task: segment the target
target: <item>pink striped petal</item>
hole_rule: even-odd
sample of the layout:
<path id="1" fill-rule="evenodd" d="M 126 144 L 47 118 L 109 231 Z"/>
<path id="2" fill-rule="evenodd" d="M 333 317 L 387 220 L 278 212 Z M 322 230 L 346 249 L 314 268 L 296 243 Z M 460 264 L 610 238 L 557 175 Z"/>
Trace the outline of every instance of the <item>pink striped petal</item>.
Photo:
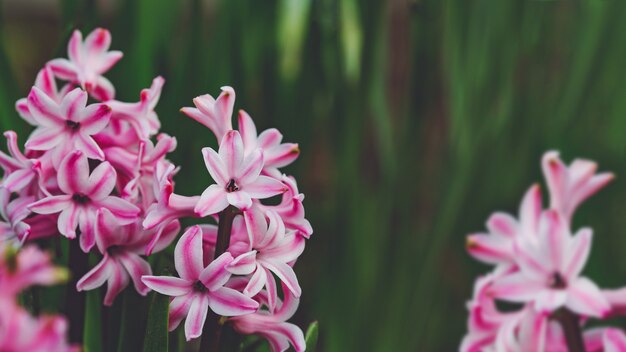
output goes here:
<path id="1" fill-rule="evenodd" d="M 286 235 L 284 240 L 278 246 L 266 248 L 263 249 L 263 256 L 267 258 L 271 258 L 274 260 L 282 262 L 287 263 L 291 262 L 295 260 L 303 253 L 305 246 L 305 241 L 304 237 L 292 233 L 287 235 Z"/>
<path id="2" fill-rule="evenodd" d="M 194 211 L 198 216 L 203 217 L 210 215 L 215 214 L 223 210 L 227 207 L 229 203 L 227 199 L 227 193 L 223 187 L 215 184 L 213 184 L 206 189 L 202 194 L 199 200 L 194 209 Z"/>
<path id="3" fill-rule="evenodd" d="M 241 135 L 244 146 L 245 153 L 247 154 L 253 150 L 257 147 L 257 130 L 255 125 L 252 119 L 247 112 L 243 110 L 239 110 L 238 117 L 238 129 Z"/>
<path id="4" fill-rule="evenodd" d="M 574 312 L 586 316 L 591 316 L 601 318 L 605 317 L 610 310 L 610 305 L 595 283 L 585 277 L 581 277 L 570 283 L 567 290 L 567 299 L 566 306 Z"/>
<path id="5" fill-rule="evenodd" d="M 36 213 L 41 214 L 52 214 L 57 213 L 74 205 L 71 199 L 71 195 L 62 195 L 60 196 L 53 196 L 45 198 L 33 203 L 28 206 L 30 210 Z"/>
<path id="6" fill-rule="evenodd" d="M 59 79 L 70 81 L 77 81 L 77 68 L 75 64 L 66 59 L 61 58 L 57 58 L 52 60 L 47 63 L 47 65 Z"/>
<path id="7" fill-rule="evenodd" d="M 238 131 L 231 130 L 226 133 L 219 147 L 219 155 L 224 165 L 229 176 L 233 177 L 236 176 L 243 161 L 244 157 L 243 143 L 240 135 Z"/>
<path id="8" fill-rule="evenodd" d="M 535 184 L 527 191 L 522 201 L 520 208 L 520 223 L 523 236 L 531 236 L 535 235 L 539 227 L 539 223 L 542 211 L 541 191 L 539 185 Z"/>
<path id="9" fill-rule="evenodd" d="M 298 157 L 300 153 L 299 145 L 296 143 L 285 143 L 270 149 L 264 151 L 264 162 L 266 166 L 279 167 L 283 167 L 288 165 L 295 161 Z"/>
<path id="10" fill-rule="evenodd" d="M 506 237 L 514 237 L 517 232 L 517 221 L 510 215 L 505 213 L 497 212 L 492 214 L 488 220 L 486 226 L 490 233 L 495 234 Z"/>
<path id="11" fill-rule="evenodd" d="M 123 53 L 120 51 L 109 51 L 101 57 L 97 67 L 96 67 L 95 71 L 101 74 L 109 70 L 123 57 Z"/>
<path id="12" fill-rule="evenodd" d="M 603 342 L 604 352 L 626 352 L 626 336 L 623 331 L 615 328 L 609 328 L 604 331 L 603 337 Z"/>
<path id="13" fill-rule="evenodd" d="M 113 269 L 110 264 L 110 258 L 105 254 L 102 260 L 93 268 L 86 274 L 77 282 L 76 287 L 77 291 L 85 291 L 92 290 L 103 285 L 105 281 L 109 278 L 111 270 Z"/>
<path id="14" fill-rule="evenodd" d="M 213 312 L 219 315 L 226 316 L 238 316 L 252 313 L 256 311 L 259 305 L 257 302 L 241 293 L 228 287 L 222 287 L 217 290 L 211 292 L 210 296 L 209 305 Z"/>
<path id="15" fill-rule="evenodd" d="M 511 239 L 503 238 L 499 236 L 483 234 L 475 234 L 467 236 L 466 244 L 466 248 L 470 255 L 481 261 L 491 264 L 505 263 L 514 261 L 513 243 Z"/>
<path id="16" fill-rule="evenodd" d="M 260 149 L 256 149 L 249 154 L 245 159 L 241 165 L 235 176 L 239 184 L 245 186 L 254 182 L 258 178 L 261 171 L 263 167 L 263 155 Z"/>
<path id="17" fill-rule="evenodd" d="M 106 78 L 102 76 L 98 76 L 94 84 L 90 88 L 90 86 L 86 87 L 87 91 L 97 100 L 105 102 L 114 99 L 115 95 L 115 88 L 111 82 Z"/>
<path id="18" fill-rule="evenodd" d="M 228 203 L 242 210 L 249 209 L 252 205 L 252 200 L 249 194 L 246 191 L 241 190 L 234 192 L 226 193 L 226 196 Z"/>
<path id="19" fill-rule="evenodd" d="M 568 246 L 565 252 L 564 265 L 565 268 L 563 274 L 567 277 L 578 277 L 578 276 L 586 263 L 591 249 L 592 230 L 588 228 L 583 228 L 577 232 L 577 234 L 569 241 Z"/>
<path id="20" fill-rule="evenodd" d="M 197 294 L 192 300 L 187 317 L 185 323 L 185 335 L 187 341 L 198 337 L 201 335 L 208 311 L 209 303 L 209 299 L 208 295 L 204 294 Z"/>
<path id="21" fill-rule="evenodd" d="M 116 170 L 106 161 L 98 165 L 92 172 L 88 179 L 88 183 L 85 192 L 92 200 L 101 200 L 110 195 L 114 188 L 117 178 Z"/>
<path id="22" fill-rule="evenodd" d="M 253 297 L 260 292 L 267 282 L 268 278 L 265 270 L 257 265 L 255 265 L 256 269 L 250 279 L 248 283 L 244 289 L 243 292 L 246 296 Z M 274 280 L 273 276 L 270 280 Z"/>
<path id="23" fill-rule="evenodd" d="M 252 207 L 252 208 L 245 210 L 243 214 L 249 241 L 251 247 L 256 247 L 264 241 L 266 234 L 268 230 L 268 225 L 264 215 L 262 211 L 257 207 Z"/>
<path id="24" fill-rule="evenodd" d="M 567 209 L 567 203 L 566 205 L 567 198 L 566 190 L 567 182 L 567 168 L 559 158 L 559 153 L 554 151 L 546 152 L 542 159 L 542 167 L 551 197 L 550 207 L 553 209 Z"/>
<path id="25" fill-rule="evenodd" d="M 25 149 L 46 151 L 51 149 L 57 146 L 62 143 L 65 139 L 65 135 L 62 129 L 58 128 L 37 127 L 31 134 L 25 144 Z"/>
<path id="26" fill-rule="evenodd" d="M 142 276 L 141 279 L 143 283 L 151 289 L 164 295 L 171 296 L 181 296 L 191 292 L 193 283 L 189 281 L 180 278 L 165 276 Z"/>
<path id="27" fill-rule="evenodd" d="M 259 176 L 254 182 L 246 185 L 245 190 L 252 198 L 259 199 L 263 199 L 271 197 L 285 192 L 289 189 L 280 181 L 266 176 Z"/>
<path id="28" fill-rule="evenodd" d="M 79 88 L 75 88 L 66 95 L 61 102 L 60 107 L 60 112 L 62 117 L 66 120 L 77 122 L 81 122 L 81 113 L 87 104 L 87 100 L 88 96 L 86 92 Z"/>
<path id="29" fill-rule="evenodd" d="M 149 288 L 141 281 L 141 276 L 147 276 L 152 275 L 151 267 L 150 267 L 149 263 L 137 255 L 129 252 L 124 252 L 118 256 L 118 259 L 122 265 L 126 270 L 130 276 L 131 280 L 132 280 L 136 290 L 139 294 L 145 296 L 149 292 Z"/>
<path id="30" fill-rule="evenodd" d="M 194 294 L 188 294 L 186 295 L 174 297 L 171 301 L 169 305 L 169 316 L 168 329 L 170 332 L 177 328 L 180 323 L 188 314 Z"/>
<path id="31" fill-rule="evenodd" d="M 68 44 L 68 56 L 72 62 L 81 62 L 83 59 L 82 33 L 78 30 L 74 30 Z"/>
<path id="32" fill-rule="evenodd" d="M 199 279 L 209 291 L 213 291 L 223 286 L 228 280 L 231 276 L 231 273 L 227 270 L 227 266 L 233 261 L 233 257 L 229 252 L 225 252 L 218 257 L 214 260 L 205 268 L 200 272 Z"/>
<path id="33" fill-rule="evenodd" d="M 111 269 L 111 274 L 108 280 L 107 289 L 104 299 L 103 304 L 106 306 L 111 306 L 119 293 L 123 291 L 128 285 L 129 279 L 127 272 L 122 269 L 118 264 L 112 271 Z"/>
<path id="34" fill-rule="evenodd" d="M 301 329 L 295 325 L 290 323 L 281 323 L 276 326 L 275 330 L 279 332 L 283 336 L 288 339 L 291 344 L 294 348 L 296 352 L 301 352 L 305 351 L 306 345 L 304 335 Z"/>
<path id="35" fill-rule="evenodd" d="M 84 47 L 86 51 L 85 54 L 94 57 L 100 55 L 104 53 L 109 49 L 111 42 L 111 36 L 109 31 L 105 29 L 101 28 L 96 28 L 85 38 Z"/>
<path id="36" fill-rule="evenodd" d="M 230 263 L 228 264 L 227 269 L 229 272 L 235 275 L 246 275 L 250 274 L 255 270 L 256 266 L 256 249 L 248 252 L 241 254 Z"/>
<path id="37" fill-rule="evenodd" d="M 267 268 L 262 268 L 265 272 L 266 279 L 267 301 L 270 311 L 274 311 L 278 300 L 278 291 L 276 281 L 273 275 Z"/>
<path id="38" fill-rule="evenodd" d="M 81 211 L 81 209 L 77 206 L 73 205 L 60 212 L 57 224 L 59 232 L 65 236 L 72 239 L 76 237 L 76 233 L 75 231 L 78 225 L 78 221 Z"/>
<path id="39" fill-rule="evenodd" d="M 74 135 L 74 144 L 77 150 L 81 151 L 89 158 L 99 160 L 105 160 L 105 154 L 99 146 L 91 136 L 87 135 L 82 132 L 80 132 Z"/>
<path id="40" fill-rule="evenodd" d="M 93 104 L 88 106 L 81 112 L 81 116 L 79 117 L 81 129 L 85 134 L 90 135 L 96 134 L 106 127 L 110 120 L 112 112 L 111 108 L 105 104 Z"/>
<path id="41" fill-rule="evenodd" d="M 298 282 L 297 277 L 294 271 L 290 266 L 285 263 L 273 260 L 263 260 L 261 264 L 262 265 L 273 272 L 287 287 L 294 295 L 296 297 L 300 297 L 301 293 L 301 289 Z"/>
<path id="42" fill-rule="evenodd" d="M 20 169 L 22 170 L 17 170 L 9 174 L 5 178 L 1 185 L 11 192 L 15 192 L 20 190 L 31 184 L 37 174 L 31 169 Z"/>
<path id="43" fill-rule="evenodd" d="M 137 216 L 138 216 L 141 210 L 136 206 L 129 202 L 121 198 L 114 196 L 110 196 L 98 201 L 98 206 L 106 208 L 116 217 L 120 224 L 129 224 L 137 220 Z"/>
<path id="44" fill-rule="evenodd" d="M 202 239 L 202 235 L 200 227 L 194 226 L 188 229 L 180 238 L 175 248 L 174 256 L 175 266 L 177 271 L 181 278 L 188 280 L 198 280 L 204 268 L 203 262 Z"/>
<path id="45" fill-rule="evenodd" d="M 258 140 L 258 146 L 264 149 L 266 149 L 279 144 L 282 140 L 283 136 L 276 128 L 271 128 L 264 131 L 259 135 Z"/>
<path id="46" fill-rule="evenodd" d="M 489 290 L 490 294 L 495 297 L 514 302 L 527 302 L 533 300 L 536 296 L 538 291 L 543 289 L 544 285 L 530 280 L 520 272 L 517 272 L 503 277 L 494 282 Z"/>
<path id="47" fill-rule="evenodd" d="M 196 108 L 184 107 L 180 109 L 181 112 L 207 127 L 217 135 L 217 129 L 214 121 L 209 118 L 200 110 Z M 205 96 L 202 96 L 194 98 L 194 104 L 198 107 L 198 102 Z"/>
<path id="48" fill-rule="evenodd" d="M 61 116 L 61 111 L 59 105 L 47 95 L 37 87 L 33 87 L 28 96 L 28 103 L 29 111 L 40 126 L 63 128 L 65 123 L 65 118 Z"/>
<path id="49" fill-rule="evenodd" d="M 81 193 L 86 195 L 89 184 L 89 167 L 87 157 L 80 151 L 75 151 L 66 156 L 61 163 L 59 167 L 57 176 L 59 187 L 61 190 L 67 194 Z"/>
<path id="50" fill-rule="evenodd" d="M 568 291 L 561 289 L 545 289 L 535 293 L 535 307 L 539 312 L 544 313 L 551 313 L 555 311 L 564 305 L 568 299 Z"/>
<path id="51" fill-rule="evenodd" d="M 229 176 L 225 166 L 217 152 L 210 148 L 203 148 L 202 151 L 204 161 L 207 169 L 212 177 L 218 185 L 225 186 L 229 181 Z"/>
<path id="52" fill-rule="evenodd" d="M 95 225 L 96 213 L 91 209 L 83 209 L 80 213 L 78 218 L 79 226 L 81 232 L 79 240 L 80 240 L 80 246 L 83 251 L 87 253 L 92 249 L 96 242 L 95 233 Z"/>
<path id="53" fill-rule="evenodd" d="M 37 125 L 37 123 L 34 119 L 28 107 L 28 103 L 27 98 L 21 98 L 16 102 L 15 107 L 16 110 L 20 116 L 24 120 L 29 124 L 35 126 Z"/>

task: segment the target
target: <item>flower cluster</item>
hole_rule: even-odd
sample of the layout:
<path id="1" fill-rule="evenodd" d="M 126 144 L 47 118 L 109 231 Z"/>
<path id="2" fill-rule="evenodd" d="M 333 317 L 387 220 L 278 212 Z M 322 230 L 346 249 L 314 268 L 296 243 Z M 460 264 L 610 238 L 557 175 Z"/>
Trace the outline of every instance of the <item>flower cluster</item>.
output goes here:
<path id="1" fill-rule="evenodd" d="M 282 143 L 282 135 L 275 128 L 258 133 L 250 116 L 243 111 L 239 112 L 238 130 L 234 130 L 231 122 L 236 92 L 228 86 L 217 99 L 205 94 L 194 99 L 195 108 L 182 108 L 182 112 L 208 127 L 216 135 L 219 151 L 204 147 L 202 153 L 209 175 L 215 182 L 200 195 L 185 196 L 174 193 L 174 176 L 180 169 L 165 157 L 176 148 L 176 138 L 160 132 L 160 121 L 155 111 L 164 83 L 164 78 L 156 77 L 149 88 L 142 90 L 136 103 L 115 100 L 115 87 L 103 75 L 123 57 L 120 51 L 110 51 L 111 35 L 106 29 L 96 29 L 84 39 L 78 30 L 73 33 L 68 46 L 68 59 L 59 58 L 49 61 L 39 72 L 30 93 L 16 103 L 17 112 L 34 128 L 21 150 L 15 132 L 7 131 L 8 154 L 0 152 L 0 167 L 5 171 L 0 184 L 0 243 L 15 249 L 30 240 L 59 236 L 78 242 L 83 253 L 98 252 L 102 260 L 75 284 L 78 291 L 95 289 L 107 283 L 104 305 L 111 305 L 119 293 L 131 283 L 139 294 L 144 295 L 151 289 L 173 297 L 170 306 L 170 329 L 174 329 L 186 316 L 185 333 L 188 340 L 200 336 L 209 308 L 216 314 L 228 317 L 238 332 L 266 336 L 274 350 L 281 351 L 292 345 L 298 350 L 305 349 L 301 329 L 285 321 L 295 312 L 301 292 L 293 266 L 313 230 L 304 215 L 303 198 L 293 177 L 282 174 L 278 169 L 292 163 L 299 155 L 298 144 Z M 175 247 L 175 265 L 179 278 L 154 276 L 146 257 L 163 250 L 173 242 L 181 231 L 180 218 L 207 219 L 208 223 L 187 228 Z M 277 205 L 263 204 L 262 199 L 281 198 Z"/>
<path id="2" fill-rule="evenodd" d="M 18 305 L 18 295 L 33 286 L 51 285 L 63 281 L 67 278 L 67 272 L 63 269 L 52 265 L 50 256 L 33 245 L 27 245 L 17 253 L 14 247 L 6 242 L 1 242 L 0 247 L 0 292 L 0 351 L 33 351 L 42 352 L 46 351 L 61 352 L 79 351 L 78 346 L 70 346 L 66 340 L 67 323 L 63 317 L 46 315 L 34 317 L 27 311 Z"/>
<path id="3" fill-rule="evenodd" d="M 575 160 L 568 166 L 561 161 L 557 152 L 548 152 L 543 156 L 542 167 L 550 195 L 550 207 L 544 210 L 539 184 L 531 186 L 523 198 L 517 217 L 501 212 L 494 213 L 487 221 L 487 232 L 468 236 L 467 249 L 473 257 L 494 267 L 492 272 L 478 279 L 475 284 L 473 297 L 468 305 L 469 313 L 468 332 L 461 344 L 461 351 L 566 351 L 574 346 L 590 351 L 626 351 L 626 336 L 621 330 L 613 328 L 594 328 L 579 332 L 589 318 L 602 319 L 620 312 L 618 302 L 623 295 L 613 291 L 601 291 L 595 283 L 581 274 L 590 253 L 592 234 L 591 228 L 582 228 L 572 234 L 571 220 L 577 207 L 613 179 L 613 175 L 609 173 L 596 173 L 597 165 L 589 160 Z M 499 302 L 508 302 L 522 306 L 518 309 L 504 309 Z"/>

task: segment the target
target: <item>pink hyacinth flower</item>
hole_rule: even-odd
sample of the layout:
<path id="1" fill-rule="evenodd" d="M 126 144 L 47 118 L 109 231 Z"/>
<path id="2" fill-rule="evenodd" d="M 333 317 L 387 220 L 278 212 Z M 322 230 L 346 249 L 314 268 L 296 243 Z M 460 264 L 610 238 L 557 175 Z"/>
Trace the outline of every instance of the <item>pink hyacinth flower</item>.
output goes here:
<path id="1" fill-rule="evenodd" d="M 11 200 L 11 192 L 4 187 L 0 187 L 0 242 L 11 242 L 15 244 L 22 244 L 27 238 L 31 231 L 31 226 L 24 221 L 31 213 L 27 206 L 36 199 L 32 196 L 23 196 Z"/>
<path id="2" fill-rule="evenodd" d="M 258 148 L 262 149 L 264 161 L 264 165 L 262 173 L 278 179 L 281 177 L 281 172 L 277 169 L 288 165 L 295 161 L 301 152 L 297 143 L 281 143 L 283 136 L 277 129 L 273 128 L 264 131 L 259 135 L 257 135 L 257 129 L 251 117 L 245 111 L 239 110 L 239 131 L 243 141 L 245 154 L 248 155 Z"/>
<path id="3" fill-rule="evenodd" d="M 254 151 L 244 158 L 244 149 L 240 134 L 236 131 L 228 131 L 222 140 L 219 150 L 219 154 L 212 149 L 208 148 L 202 148 L 205 164 L 210 174 L 216 183 L 208 187 L 202 194 L 200 199 L 195 208 L 195 212 L 202 217 L 220 212 L 226 208 L 229 204 L 243 210 L 249 208 L 252 204 L 252 199 L 262 199 L 275 196 L 288 190 L 280 181 L 260 174 L 263 167 L 263 153 L 258 149 Z"/>
<path id="4" fill-rule="evenodd" d="M 276 212 L 270 211 L 265 214 L 255 207 L 243 213 L 249 238 L 246 251 L 235 258 L 227 267 L 230 272 L 237 275 L 251 275 L 248 283 L 242 292 L 250 297 L 254 296 L 265 287 L 267 289 L 270 308 L 273 309 L 277 300 L 277 293 L 275 280 L 273 274 L 277 276 L 295 297 L 300 297 L 301 291 L 295 272 L 289 264 L 297 259 L 304 250 L 305 242 L 304 238 L 293 233 L 286 233 L 284 224 Z M 265 219 L 266 215 L 269 221 Z M 233 247 L 237 247 L 236 243 Z"/>
<path id="5" fill-rule="evenodd" d="M 233 259 L 231 254 L 227 252 L 219 256 L 206 267 L 203 262 L 201 227 L 195 226 L 185 232 L 177 244 L 175 250 L 175 266 L 180 278 L 164 276 L 143 276 L 142 280 L 150 288 L 162 294 L 174 297 L 170 304 L 170 310 L 169 331 L 175 329 L 186 315 L 185 334 L 187 340 L 200 337 L 209 308 L 218 315 L 229 316 L 236 316 L 253 313 L 258 307 L 258 303 L 232 288 L 223 287 L 232 275 L 225 268 Z"/>
<path id="6" fill-rule="evenodd" d="M 550 207 L 559 211 L 566 221 L 569 222 L 576 209 L 582 202 L 608 184 L 615 176 L 611 173 L 604 173 L 596 174 L 597 168 L 597 164 L 591 160 L 576 159 L 568 167 L 563 163 L 559 157 L 559 152 L 552 151 L 544 154 L 542 161 L 542 169 L 547 182 L 550 193 L 551 204 Z"/>
<path id="7" fill-rule="evenodd" d="M 63 87 L 60 91 L 58 90 L 53 72 L 48 65 L 42 69 L 41 69 L 37 75 L 34 86 L 38 88 L 55 102 L 60 103 L 63 97 L 72 89 L 72 85 L 68 84 Z M 28 106 L 28 98 L 21 98 L 16 103 L 16 109 L 19 114 L 25 121 L 31 125 L 36 126 L 38 125 L 37 121 L 33 118 Z"/>
<path id="8" fill-rule="evenodd" d="M 26 149 L 44 151 L 53 150 L 53 163 L 57 167 L 64 156 L 74 150 L 80 150 L 90 159 L 104 160 L 105 154 L 91 136 L 105 128 L 109 121 L 111 114 L 111 109 L 105 104 L 94 104 L 87 106 L 87 93 L 77 88 L 68 93 L 59 104 L 55 102 L 44 93 L 36 87 L 33 87 L 28 97 L 28 103 L 30 111 L 39 125 L 31 135 L 25 145 Z"/>
<path id="9" fill-rule="evenodd" d="M 23 247 L 15 254 L 13 249 L 4 243 L 0 243 L 0 288 L 0 301 L 5 299 L 12 300 L 21 292 L 27 288 L 34 285 L 46 286 L 58 283 L 67 279 L 68 275 L 67 271 L 63 268 L 54 266 L 49 253 L 42 251 L 34 245 L 28 245 Z M 11 260 L 10 264 L 6 261 Z"/>
<path id="10" fill-rule="evenodd" d="M 297 326 L 286 321 L 293 316 L 297 309 L 299 304 L 299 300 L 289 293 L 286 287 L 284 287 L 285 297 L 284 301 L 279 301 L 275 310 L 271 311 L 267 310 L 259 310 L 255 313 L 237 317 L 229 318 L 229 321 L 233 323 L 233 328 L 238 332 L 244 334 L 255 334 L 265 337 L 269 343 L 272 352 L 282 352 L 287 350 L 291 344 L 297 352 L 304 351 L 306 347 L 303 331 Z M 259 294 L 262 304 L 267 304 L 267 298 Z"/>
<path id="11" fill-rule="evenodd" d="M 95 228 L 96 232 L 96 244 L 103 257 L 100 262 L 77 282 L 76 287 L 77 291 L 92 290 L 108 282 L 107 292 L 104 299 L 104 305 L 111 306 L 115 298 L 128 284 L 130 279 L 133 283 L 136 290 L 139 294 L 144 296 L 149 292 L 149 288 L 140 280 L 143 275 L 151 275 L 152 271 L 148 262 L 140 256 L 144 254 L 145 245 L 154 237 L 152 231 L 144 231 L 139 223 L 135 223 L 120 227 L 112 213 L 104 208 L 98 211 Z M 161 251 L 171 243 L 181 229 L 178 221 L 170 222 L 159 240 L 155 245 L 155 251 Z"/>
<path id="12" fill-rule="evenodd" d="M 219 144 L 228 131 L 232 130 L 232 116 L 235 99 L 235 91 L 230 87 L 226 86 L 221 88 L 222 92 L 218 98 L 214 99 L 211 95 L 207 94 L 194 98 L 193 101 L 196 108 L 185 107 L 180 110 L 182 112 L 210 129 L 216 137 Z"/>
<path id="13" fill-rule="evenodd" d="M 57 224 L 60 233 L 69 238 L 75 238 L 77 225 L 81 229 L 80 243 L 83 251 L 88 252 L 95 243 L 94 225 L 97 209 L 106 208 L 113 213 L 120 224 L 128 224 L 135 221 L 141 210 L 122 198 L 110 195 L 115 186 L 116 176 L 115 169 L 107 162 L 103 162 L 94 169 L 90 175 L 88 161 L 81 151 L 75 151 L 67 156 L 60 165 L 57 178 L 60 190 L 66 194 L 47 197 L 34 203 L 29 206 L 34 213 L 47 214 L 60 213 Z"/>
<path id="14" fill-rule="evenodd" d="M 591 229 L 582 229 L 574 237 L 570 233 L 569 228 L 564 219 L 555 210 L 549 210 L 543 213 L 540 229 L 540 236 L 534 241 L 520 241 L 515 250 L 520 271 L 509 274 L 497 280 L 491 288 L 491 293 L 498 298 L 514 302 L 532 302 L 538 311 L 548 313 L 553 312 L 561 307 L 566 307 L 572 311 L 584 316 L 603 317 L 609 312 L 610 308 L 609 304 L 596 285 L 588 278 L 579 276 L 587 260 L 590 250 L 592 234 Z"/>
<path id="15" fill-rule="evenodd" d="M 499 265 L 502 268 L 514 266 L 516 261 L 516 255 L 514 251 L 514 242 L 530 238 L 536 237 L 539 230 L 539 221 L 542 210 L 541 198 L 541 194 L 539 185 L 533 185 L 526 193 L 521 203 L 519 211 L 519 221 L 509 214 L 501 212 L 497 212 L 491 215 L 486 224 L 489 233 L 470 234 L 467 238 L 466 248 L 471 255 L 482 262 Z"/>
<path id="16" fill-rule="evenodd" d="M 33 317 L 24 309 L 14 304 L 0 301 L 0 338 L 0 351 L 15 352 L 19 351 L 40 352 L 79 352 L 81 349 L 77 346 L 70 346 L 67 342 L 68 325 L 65 319 L 59 316 L 41 316 L 37 318 Z"/>
<path id="17" fill-rule="evenodd" d="M 90 33 L 83 43 L 81 31 L 75 30 L 68 44 L 68 54 L 69 60 L 60 58 L 51 60 L 48 64 L 58 78 L 72 82 L 81 86 L 95 98 L 101 101 L 106 101 L 114 98 L 115 94 L 115 89 L 109 80 L 101 75 L 107 71 L 121 59 L 123 55 L 121 51 L 108 51 L 111 43 L 111 36 L 109 31 L 101 28 L 97 28 Z"/>
<path id="18" fill-rule="evenodd" d="M 154 110 L 159 100 L 165 80 L 159 76 L 154 79 L 150 88 L 141 90 L 140 101 L 136 103 L 129 103 L 112 100 L 107 102 L 113 112 L 112 119 L 119 119 L 128 122 L 134 129 L 140 139 L 147 139 L 157 133 L 160 128 L 160 122 L 156 113 Z"/>
<path id="19" fill-rule="evenodd" d="M 305 212 L 303 204 L 305 194 L 299 193 L 295 178 L 290 176 L 283 175 L 279 178 L 287 188 L 287 192 L 283 193 L 281 201 L 278 205 L 270 206 L 264 205 L 259 202 L 258 205 L 263 211 L 275 211 L 282 219 L 287 229 L 291 229 L 296 230 L 298 234 L 308 239 L 313 234 L 313 229 L 310 223 L 305 217 Z"/>
<path id="20" fill-rule="evenodd" d="M 0 150 L 0 166 L 4 171 L 4 178 L 2 181 L 2 186 L 11 192 L 17 192 L 22 190 L 33 184 L 35 180 L 40 180 L 41 170 L 41 162 L 36 159 L 30 159 L 23 155 L 18 146 L 17 139 L 17 134 L 13 131 L 7 131 L 3 133 L 7 141 L 7 145 L 10 156 Z M 43 186 L 39 185 L 37 187 L 43 188 Z"/>

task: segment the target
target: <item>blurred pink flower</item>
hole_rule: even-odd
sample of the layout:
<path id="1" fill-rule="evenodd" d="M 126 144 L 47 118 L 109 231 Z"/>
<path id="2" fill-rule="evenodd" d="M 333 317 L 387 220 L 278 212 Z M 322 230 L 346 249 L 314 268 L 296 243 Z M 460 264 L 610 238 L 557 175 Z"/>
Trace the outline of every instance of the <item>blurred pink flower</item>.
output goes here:
<path id="1" fill-rule="evenodd" d="M 193 101 L 196 108 L 185 107 L 180 110 L 182 112 L 210 129 L 216 136 L 218 143 L 221 143 L 223 137 L 228 131 L 232 130 L 232 116 L 235 99 L 235 91 L 230 87 L 226 86 L 221 88 L 222 92 L 215 100 L 211 95 L 207 94 L 194 98 Z"/>
<path id="2" fill-rule="evenodd" d="M 59 104 L 55 102 L 44 93 L 36 87 L 33 87 L 28 97 L 28 106 L 38 126 L 26 142 L 25 147 L 31 150 L 48 151 L 52 150 L 53 165 L 58 166 L 63 157 L 74 150 L 80 150 L 88 157 L 92 159 L 103 160 L 105 156 L 102 150 L 91 136 L 103 130 L 108 123 L 111 115 L 111 110 L 109 106 L 101 104 L 86 105 L 88 97 L 87 93 L 77 88 L 68 93 Z"/>
<path id="3" fill-rule="evenodd" d="M 195 212 L 202 217 L 220 212 L 230 204 L 242 210 L 252 206 L 252 199 L 262 199 L 271 197 L 284 192 L 288 189 L 280 181 L 260 174 L 263 167 L 263 156 L 261 150 L 257 149 L 244 158 L 243 144 L 240 134 L 236 131 L 229 131 L 222 140 L 219 150 L 219 154 L 212 149 L 208 148 L 202 148 L 205 164 L 210 174 L 216 183 L 208 187 L 202 194 L 195 208 Z"/>
<path id="4" fill-rule="evenodd" d="M 515 251 L 519 271 L 508 274 L 494 282 L 489 292 L 498 298 L 515 302 L 533 302 L 536 309 L 540 312 L 553 312 L 561 307 L 566 307 L 572 311 L 584 316 L 603 317 L 609 312 L 609 304 L 596 285 L 589 278 L 579 276 L 587 260 L 591 246 L 592 231 L 586 228 L 579 231 L 576 235 L 572 236 L 564 219 L 555 210 L 548 210 L 542 216 L 539 236 L 534 240 L 522 241 L 517 243 Z"/>
<path id="5" fill-rule="evenodd" d="M 233 260 L 232 255 L 227 252 L 219 256 L 206 267 L 203 262 L 202 233 L 200 226 L 193 226 L 185 232 L 176 245 L 174 257 L 176 270 L 181 278 L 165 276 L 143 276 L 142 280 L 150 288 L 162 294 L 175 297 L 170 304 L 170 318 L 169 327 L 170 331 L 176 328 L 185 316 L 185 335 L 187 340 L 199 337 L 202 332 L 209 308 L 218 315 L 229 316 L 236 316 L 253 313 L 258 307 L 258 303 L 250 298 L 235 290 L 224 286 L 231 276 L 225 267 Z"/>
<path id="6" fill-rule="evenodd" d="M 68 44 L 68 54 L 69 60 L 60 58 L 51 60 L 48 64 L 57 77 L 79 85 L 95 98 L 101 101 L 106 101 L 114 98 L 115 94 L 115 89 L 109 80 L 101 75 L 107 71 L 121 59 L 123 55 L 121 51 L 108 51 L 111 43 L 111 36 L 108 30 L 97 28 L 90 33 L 83 43 L 81 31 L 75 30 Z"/>
<path id="7" fill-rule="evenodd" d="M 69 238 L 75 238 L 77 225 L 81 229 L 80 243 L 83 251 L 88 252 L 95 243 L 94 224 L 96 217 L 96 211 L 100 208 L 106 208 L 112 212 L 119 224 L 128 224 L 136 221 L 140 211 L 136 206 L 121 198 L 110 195 L 114 188 L 116 179 L 116 173 L 113 167 L 106 161 L 99 164 L 90 175 L 88 161 L 81 151 L 74 151 L 65 158 L 59 167 L 57 180 L 60 190 L 66 194 L 47 197 L 31 204 L 30 208 L 34 213 L 45 214 L 60 213 L 58 220 L 58 228 L 60 233 Z"/>

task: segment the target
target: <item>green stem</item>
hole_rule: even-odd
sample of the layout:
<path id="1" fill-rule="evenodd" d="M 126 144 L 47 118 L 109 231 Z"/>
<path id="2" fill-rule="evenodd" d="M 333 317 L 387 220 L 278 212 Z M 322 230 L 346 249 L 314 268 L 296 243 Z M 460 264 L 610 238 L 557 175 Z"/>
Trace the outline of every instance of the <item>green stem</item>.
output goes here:
<path id="1" fill-rule="evenodd" d="M 239 209 L 231 205 L 220 213 L 218 226 L 218 230 L 215 250 L 214 259 L 218 257 L 228 249 L 234 218 L 242 212 Z M 210 311 L 203 329 L 200 351 L 214 352 L 218 352 L 219 350 L 222 327 L 221 317 L 211 311 Z"/>
<path id="2" fill-rule="evenodd" d="M 66 314 L 69 322 L 70 336 L 70 342 L 75 343 L 82 344 L 83 340 L 83 331 L 85 319 L 85 308 L 86 298 L 84 292 L 78 292 L 76 288 L 76 284 L 80 278 L 86 274 L 88 269 L 88 255 L 81 250 L 78 238 L 70 241 L 69 260 L 69 267 L 72 273 L 71 280 L 67 286 L 65 306 Z"/>

